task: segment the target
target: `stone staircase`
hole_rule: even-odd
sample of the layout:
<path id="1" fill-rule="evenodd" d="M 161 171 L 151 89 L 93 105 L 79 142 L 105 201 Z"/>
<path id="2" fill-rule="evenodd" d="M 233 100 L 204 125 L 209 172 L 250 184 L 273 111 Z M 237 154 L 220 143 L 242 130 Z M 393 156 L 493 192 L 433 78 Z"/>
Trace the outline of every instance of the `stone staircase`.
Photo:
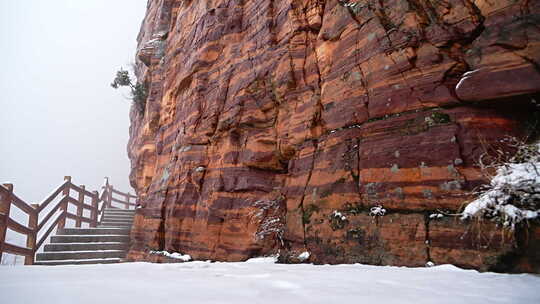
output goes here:
<path id="1" fill-rule="evenodd" d="M 35 265 L 58 265 L 81 264 L 95 264 L 118 263 L 125 257 L 129 242 L 129 235 L 135 211 L 112 208 L 104 209 L 103 218 L 97 228 L 70 228 L 58 229 L 57 234 L 51 237 L 51 243 L 44 246 L 44 252 L 36 254 Z"/>

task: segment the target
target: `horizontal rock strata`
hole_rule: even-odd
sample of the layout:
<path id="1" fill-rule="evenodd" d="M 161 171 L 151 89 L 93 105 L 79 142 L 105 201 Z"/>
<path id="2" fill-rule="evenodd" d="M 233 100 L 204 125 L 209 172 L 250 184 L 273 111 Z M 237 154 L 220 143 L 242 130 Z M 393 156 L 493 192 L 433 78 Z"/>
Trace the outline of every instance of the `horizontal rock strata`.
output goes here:
<path id="1" fill-rule="evenodd" d="M 329 0 L 211 0 L 205 1 L 151 0 L 140 32 L 137 73 L 149 92 L 145 113 L 132 110 L 129 151 L 132 162 L 131 182 L 143 199 L 135 219 L 129 259 L 147 261 L 151 250 L 187 253 L 195 259 L 239 261 L 255 256 L 279 252 L 283 261 L 297 263 L 300 252 L 309 251 L 313 263 L 365 263 L 379 265 L 421 266 L 430 261 L 486 270 L 539 272 L 540 262 L 530 249 L 538 247 L 539 231 L 536 226 L 516 234 L 506 232 L 489 223 L 464 222 L 453 217 L 471 197 L 471 191 L 487 181 L 476 165 L 483 152 L 496 147 L 505 135 L 523 135 L 535 108 L 531 101 L 538 98 L 540 90 L 540 2 L 520 0 L 376 0 L 347 1 Z M 370 208 L 380 205 L 387 211 L 383 217 L 370 214 Z"/>

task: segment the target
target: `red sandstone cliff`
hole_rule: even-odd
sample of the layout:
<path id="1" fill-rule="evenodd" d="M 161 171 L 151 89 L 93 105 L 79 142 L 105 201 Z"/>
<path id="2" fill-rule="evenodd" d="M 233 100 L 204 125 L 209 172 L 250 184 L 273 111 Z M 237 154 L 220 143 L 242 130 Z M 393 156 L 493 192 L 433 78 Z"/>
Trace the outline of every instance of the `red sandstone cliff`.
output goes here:
<path id="1" fill-rule="evenodd" d="M 540 2 L 523 0 L 359 0 L 355 1 L 321 0 L 206 0 L 150 0 L 139 38 L 138 75 L 150 89 L 145 115 L 133 111 L 129 154 L 132 161 L 131 182 L 143 199 L 136 217 L 129 258 L 149 260 L 148 250 L 166 250 L 187 253 L 196 259 L 239 260 L 280 251 L 282 259 L 294 262 L 294 256 L 305 250 L 311 252 L 311 263 L 354 263 L 418 266 L 430 261 L 486 270 L 539 271 L 540 228 L 532 226 L 527 234 L 505 235 L 489 223 L 467 223 L 450 216 L 432 220 L 428 215 L 441 211 L 456 213 L 469 198 L 468 191 L 485 182 L 475 165 L 485 146 L 495 143 L 505 135 L 519 135 L 530 111 L 529 100 L 540 93 Z M 384 217 L 371 217 L 369 208 L 379 204 L 388 210 Z"/>

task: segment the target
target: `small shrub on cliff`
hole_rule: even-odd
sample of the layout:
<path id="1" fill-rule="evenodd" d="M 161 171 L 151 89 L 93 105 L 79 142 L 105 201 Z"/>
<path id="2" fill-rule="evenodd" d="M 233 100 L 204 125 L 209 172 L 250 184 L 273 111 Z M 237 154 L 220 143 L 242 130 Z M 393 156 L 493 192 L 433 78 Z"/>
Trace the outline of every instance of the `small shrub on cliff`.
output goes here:
<path id="1" fill-rule="evenodd" d="M 540 143 L 532 144 L 527 144 L 514 138 L 507 138 L 504 142 L 513 149 L 513 154 L 498 149 L 494 156 L 485 157 L 491 159 L 487 164 L 481 156 L 480 161 L 481 170 L 485 173 L 492 173 L 490 177 L 490 183 L 482 189 L 478 198 L 466 206 L 463 212 L 462 218 L 487 218 L 513 230 L 518 225 L 540 217 Z"/>
<path id="2" fill-rule="evenodd" d="M 132 81 L 128 71 L 121 69 L 116 73 L 116 76 L 111 84 L 114 89 L 118 89 L 120 87 L 129 87 L 130 89 L 131 99 L 137 110 L 142 114 L 144 113 L 146 105 L 146 100 L 148 96 L 146 87 L 141 83 L 137 81 Z"/>

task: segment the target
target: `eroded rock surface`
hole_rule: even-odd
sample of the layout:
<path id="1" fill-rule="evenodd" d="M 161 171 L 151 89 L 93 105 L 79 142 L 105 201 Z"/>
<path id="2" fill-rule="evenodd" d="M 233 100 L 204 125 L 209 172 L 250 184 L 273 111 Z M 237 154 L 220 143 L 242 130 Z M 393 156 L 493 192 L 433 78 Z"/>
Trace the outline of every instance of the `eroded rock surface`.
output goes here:
<path id="1" fill-rule="evenodd" d="M 363 0 L 359 1 L 317 0 L 216 0 L 212 1 L 150 0 L 139 38 L 137 74 L 150 90 L 145 113 L 131 112 L 131 137 L 128 149 L 132 164 L 131 182 L 142 198 L 132 234 L 131 260 L 148 259 L 150 249 L 188 253 L 195 259 L 238 261 L 279 251 L 284 261 L 297 261 L 300 253 L 308 250 L 311 262 L 421 266 L 430 260 L 438 264 L 447 263 L 484 270 L 539 271 L 538 254 L 531 254 L 528 246 L 538 247 L 538 229 L 531 229 L 527 240 L 507 234 L 488 223 L 466 223 L 451 217 L 430 217 L 435 213 L 455 214 L 470 199 L 469 192 L 486 181 L 475 165 L 480 155 L 506 135 L 521 135 L 540 91 L 540 2 L 520 0 Z M 385 216 L 370 215 L 370 208 L 381 204 L 387 211 Z"/>

